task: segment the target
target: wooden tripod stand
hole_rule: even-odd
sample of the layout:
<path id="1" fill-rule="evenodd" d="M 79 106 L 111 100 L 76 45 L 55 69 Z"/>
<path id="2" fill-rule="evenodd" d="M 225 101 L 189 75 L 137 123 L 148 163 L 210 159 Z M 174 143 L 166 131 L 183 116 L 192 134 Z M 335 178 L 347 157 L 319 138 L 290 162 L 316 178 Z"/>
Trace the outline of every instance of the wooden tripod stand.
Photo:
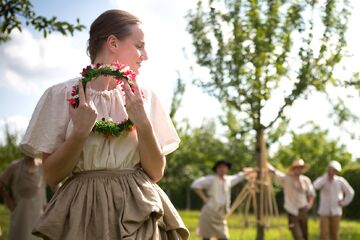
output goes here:
<path id="1" fill-rule="evenodd" d="M 258 173 L 256 172 L 247 175 L 247 182 L 245 186 L 239 194 L 233 203 L 227 216 L 227 217 L 231 215 L 236 209 L 242 205 L 244 205 L 244 225 L 247 226 L 249 225 L 249 218 L 248 218 L 251 204 L 253 207 L 254 213 L 257 218 L 256 224 L 266 227 L 270 227 L 270 219 L 279 219 L 279 213 L 276 201 L 273 187 L 271 174 L 269 173 L 266 150 L 266 146 L 263 133 L 264 134 L 263 130 L 259 132 L 257 139 L 256 151 L 259 170 Z"/>
<path id="2" fill-rule="evenodd" d="M 259 210 L 260 216 L 259 223 L 269 228 L 272 219 L 278 219 L 279 215 L 278 209 L 273 188 L 271 176 L 267 170 L 264 170 L 260 181 L 256 179 L 257 175 L 256 173 L 248 175 L 246 184 L 234 201 L 231 207 L 227 216 L 228 217 L 234 213 L 234 211 L 242 205 L 244 206 L 243 211 L 244 219 L 244 223 L 245 227 L 249 226 L 249 215 L 251 205 L 256 216 Z M 258 206 L 257 196 L 256 193 L 259 192 L 260 200 L 260 205 Z"/>

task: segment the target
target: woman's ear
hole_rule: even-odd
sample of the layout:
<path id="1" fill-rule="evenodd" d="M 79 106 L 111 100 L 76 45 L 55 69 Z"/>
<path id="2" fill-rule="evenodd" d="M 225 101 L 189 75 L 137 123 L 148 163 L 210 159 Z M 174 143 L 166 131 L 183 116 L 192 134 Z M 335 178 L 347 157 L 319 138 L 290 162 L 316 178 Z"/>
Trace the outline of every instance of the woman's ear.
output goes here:
<path id="1" fill-rule="evenodd" d="M 115 51 L 117 49 L 118 45 L 118 40 L 114 35 L 110 35 L 107 39 L 106 46 L 111 52 Z"/>

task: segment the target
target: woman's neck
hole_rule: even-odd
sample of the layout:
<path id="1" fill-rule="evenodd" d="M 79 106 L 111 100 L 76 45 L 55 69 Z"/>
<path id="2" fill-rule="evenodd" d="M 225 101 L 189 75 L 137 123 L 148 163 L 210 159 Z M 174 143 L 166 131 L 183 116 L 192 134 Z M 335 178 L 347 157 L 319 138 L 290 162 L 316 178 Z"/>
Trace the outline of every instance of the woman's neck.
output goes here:
<path id="1" fill-rule="evenodd" d="M 111 77 L 99 76 L 90 83 L 91 88 L 96 91 L 100 91 L 111 90 L 115 88 L 117 84 L 114 78 Z"/>
<path id="2" fill-rule="evenodd" d="M 111 90 L 115 88 L 117 84 L 115 79 L 112 77 L 100 76 L 89 83 L 92 85 L 90 85 L 93 90 L 100 91 Z M 100 55 L 100 56 L 96 58 L 93 65 L 102 64 L 109 64 L 112 62 L 113 62 L 109 57 Z"/>

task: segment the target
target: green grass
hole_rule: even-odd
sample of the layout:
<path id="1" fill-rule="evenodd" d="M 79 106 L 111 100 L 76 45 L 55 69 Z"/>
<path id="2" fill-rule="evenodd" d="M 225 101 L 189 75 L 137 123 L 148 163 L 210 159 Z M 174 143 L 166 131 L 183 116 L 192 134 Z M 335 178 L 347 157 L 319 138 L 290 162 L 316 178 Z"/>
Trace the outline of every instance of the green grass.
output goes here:
<path id="1" fill-rule="evenodd" d="M 7 239 L 8 232 L 9 222 L 9 216 L 10 212 L 4 205 L 0 204 L 0 226 L 2 234 L 0 234 L 0 240 L 4 240 Z"/>
<path id="2" fill-rule="evenodd" d="M 250 228 L 243 228 L 243 221 L 241 215 L 234 215 L 229 218 L 228 222 L 230 233 L 230 239 L 233 240 L 244 239 L 244 240 L 248 239 L 252 240 L 255 239 L 255 229 L 252 224 Z M 286 217 L 283 216 L 276 220 L 275 224 L 282 227 L 274 228 L 270 228 L 266 230 L 266 240 L 292 240 L 290 233 L 286 227 L 287 221 Z M 360 221 L 341 220 L 341 240 L 360 240 Z M 191 233 L 191 240 L 201 240 L 196 234 L 196 228 L 198 223 L 199 215 L 199 211 L 179 211 L 186 225 L 189 229 Z M 4 235 L 0 239 L 1 240 L 6 240 L 7 238 L 9 222 L 9 211 L 5 206 L 0 204 L 0 226 Z M 317 240 L 319 232 L 319 222 L 318 218 L 311 218 L 309 221 L 309 228 L 310 240 Z"/>
<path id="3" fill-rule="evenodd" d="M 247 228 L 243 227 L 244 223 L 241 215 L 237 215 L 235 214 L 228 219 L 228 223 L 230 234 L 230 239 L 233 240 L 244 239 L 244 240 L 248 239 L 252 240 L 255 239 L 256 234 L 256 230 L 254 226 L 254 220 L 253 216 L 250 220 L 250 227 Z M 287 218 L 284 216 L 282 216 L 278 219 L 274 220 L 273 224 L 274 228 L 268 228 L 265 233 L 265 240 L 291 240 L 292 237 L 287 227 Z M 360 240 L 360 221 L 341 220 L 341 233 L 340 240 Z M 201 240 L 196 234 L 196 230 L 198 222 L 200 211 L 179 211 L 180 215 L 188 228 L 191 234 L 191 240 Z M 319 240 L 319 218 L 309 218 L 309 240 Z"/>

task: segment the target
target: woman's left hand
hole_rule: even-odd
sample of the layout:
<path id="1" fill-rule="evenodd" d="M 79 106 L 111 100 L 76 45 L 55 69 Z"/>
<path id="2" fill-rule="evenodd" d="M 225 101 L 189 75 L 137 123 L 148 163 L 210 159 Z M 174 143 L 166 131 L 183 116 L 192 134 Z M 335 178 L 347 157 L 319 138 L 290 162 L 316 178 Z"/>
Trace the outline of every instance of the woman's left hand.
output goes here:
<path id="1" fill-rule="evenodd" d="M 140 90 L 136 82 L 134 80 L 134 84 L 131 88 L 127 81 L 124 81 L 124 89 L 126 101 L 126 105 L 125 106 L 129 119 L 133 122 L 136 127 L 141 127 L 146 126 L 147 123 L 148 125 L 149 120 L 145 112 L 143 98 Z"/>

